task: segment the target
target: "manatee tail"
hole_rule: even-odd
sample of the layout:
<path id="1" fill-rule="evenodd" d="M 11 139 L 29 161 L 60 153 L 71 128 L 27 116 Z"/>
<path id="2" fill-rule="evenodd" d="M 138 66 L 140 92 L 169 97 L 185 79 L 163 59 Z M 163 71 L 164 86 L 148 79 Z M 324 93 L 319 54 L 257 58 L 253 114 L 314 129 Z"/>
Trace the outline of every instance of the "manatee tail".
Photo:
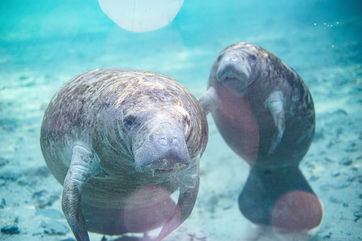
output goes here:
<path id="1" fill-rule="evenodd" d="M 239 197 L 239 208 L 244 216 L 254 223 L 264 225 L 269 225 L 292 231 L 307 230 L 313 229 L 320 224 L 322 217 L 322 205 L 298 167 L 269 168 L 263 168 L 255 166 L 252 167 L 246 183 Z"/>

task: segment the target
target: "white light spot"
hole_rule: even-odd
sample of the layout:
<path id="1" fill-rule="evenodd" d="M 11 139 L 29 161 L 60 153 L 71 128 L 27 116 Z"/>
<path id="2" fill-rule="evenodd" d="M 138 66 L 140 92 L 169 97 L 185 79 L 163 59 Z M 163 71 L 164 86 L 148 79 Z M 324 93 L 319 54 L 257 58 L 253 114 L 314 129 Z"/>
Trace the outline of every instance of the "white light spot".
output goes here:
<path id="1" fill-rule="evenodd" d="M 161 28 L 167 25 L 172 21 L 179 11 L 183 3 L 183 0 L 98 0 L 100 6 L 104 13 L 119 26 L 129 31 L 136 32 L 143 32 L 156 30 Z"/>

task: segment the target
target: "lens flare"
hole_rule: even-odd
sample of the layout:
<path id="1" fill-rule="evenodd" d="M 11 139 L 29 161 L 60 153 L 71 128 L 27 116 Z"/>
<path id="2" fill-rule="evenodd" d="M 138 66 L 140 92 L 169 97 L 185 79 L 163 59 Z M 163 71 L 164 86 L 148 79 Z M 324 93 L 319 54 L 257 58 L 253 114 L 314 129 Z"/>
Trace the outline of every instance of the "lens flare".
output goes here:
<path id="1" fill-rule="evenodd" d="M 119 26 L 129 31 L 136 32 L 144 32 L 156 30 L 161 28 L 171 23 L 179 11 L 183 4 L 183 0 L 98 0 L 100 6 L 104 13 L 113 21 Z"/>

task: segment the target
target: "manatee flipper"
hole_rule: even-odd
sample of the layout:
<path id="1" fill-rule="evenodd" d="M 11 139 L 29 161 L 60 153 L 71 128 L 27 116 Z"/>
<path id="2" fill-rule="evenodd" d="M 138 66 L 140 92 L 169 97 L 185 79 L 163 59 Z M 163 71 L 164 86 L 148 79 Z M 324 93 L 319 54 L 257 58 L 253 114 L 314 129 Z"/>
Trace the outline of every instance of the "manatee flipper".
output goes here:
<path id="1" fill-rule="evenodd" d="M 305 230 L 313 228 L 320 224 L 322 215 L 322 205 L 305 178 L 299 168 L 294 166 L 289 167 L 271 168 L 266 168 L 258 166 L 251 167 L 249 176 L 245 185 L 238 199 L 240 209 L 244 216 L 254 223 L 261 225 L 269 225 L 282 228 L 289 230 Z"/>
<path id="2" fill-rule="evenodd" d="M 72 160 L 64 181 L 64 186 L 62 198 L 62 208 L 66 218 L 74 234 L 77 241 L 89 241 L 89 237 L 87 231 L 84 217 L 81 210 L 81 193 L 85 183 L 89 180 L 89 178 L 97 174 L 99 169 L 99 165 L 98 160 L 92 152 L 88 150 L 83 146 L 75 145 L 73 148 Z"/>
<path id="3" fill-rule="evenodd" d="M 160 241 L 164 238 L 184 222 L 190 215 L 196 201 L 197 196 L 199 188 L 199 175 L 197 170 L 197 174 L 193 174 L 189 175 L 182 180 L 182 185 L 180 188 L 180 193 L 178 198 L 177 207 L 178 207 L 175 212 L 172 216 L 163 226 L 158 236 L 154 241 Z"/>
<path id="4" fill-rule="evenodd" d="M 209 87 L 207 91 L 199 98 L 199 102 L 201 106 L 202 106 L 206 114 L 207 114 L 217 107 L 217 95 L 214 87 Z"/>
<path id="5" fill-rule="evenodd" d="M 285 105 L 284 107 L 285 99 L 283 93 L 280 91 L 273 91 L 266 100 L 265 103 L 266 108 L 268 108 L 273 118 L 274 123 L 277 129 L 277 133 L 275 137 L 273 139 L 271 145 L 269 149 L 268 154 L 271 154 L 277 147 L 280 143 L 284 133 L 285 127 Z"/>

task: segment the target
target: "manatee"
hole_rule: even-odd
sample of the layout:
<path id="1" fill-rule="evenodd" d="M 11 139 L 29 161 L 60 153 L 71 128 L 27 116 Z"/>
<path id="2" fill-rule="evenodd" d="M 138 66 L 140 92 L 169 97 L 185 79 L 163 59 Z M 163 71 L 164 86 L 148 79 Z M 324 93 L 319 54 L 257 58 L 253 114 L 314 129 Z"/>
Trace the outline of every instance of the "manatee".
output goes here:
<path id="1" fill-rule="evenodd" d="M 62 208 L 69 225 L 78 241 L 89 241 L 88 231 L 104 234 L 115 235 L 132 232 L 145 233 L 156 228 L 162 227 L 156 240 L 161 240 L 181 224 L 191 213 L 197 196 L 199 184 L 199 160 L 207 144 L 208 130 L 205 114 L 198 102 L 187 89 L 174 80 L 156 73 L 116 69 L 99 69 L 82 74 L 69 81 L 51 100 L 45 112 L 41 128 L 40 144 L 43 155 L 48 167 L 57 180 L 63 185 Z M 178 203 L 173 202 L 169 195 L 179 189 Z"/>
<path id="2" fill-rule="evenodd" d="M 298 166 L 311 145 L 315 130 L 315 115 L 312 97 L 307 87 L 300 76 L 277 57 L 268 51 L 254 44 L 241 42 L 232 45 L 223 50 L 218 56 L 212 67 L 209 79 L 207 92 L 200 98 L 200 102 L 206 112 L 210 112 L 222 137 L 232 150 L 250 164 L 251 169 L 246 183 L 239 197 L 239 207 L 244 216 L 256 224 L 273 226 L 288 230 L 309 230 L 319 225 L 322 218 L 322 210 L 321 203 L 304 177 Z"/>

